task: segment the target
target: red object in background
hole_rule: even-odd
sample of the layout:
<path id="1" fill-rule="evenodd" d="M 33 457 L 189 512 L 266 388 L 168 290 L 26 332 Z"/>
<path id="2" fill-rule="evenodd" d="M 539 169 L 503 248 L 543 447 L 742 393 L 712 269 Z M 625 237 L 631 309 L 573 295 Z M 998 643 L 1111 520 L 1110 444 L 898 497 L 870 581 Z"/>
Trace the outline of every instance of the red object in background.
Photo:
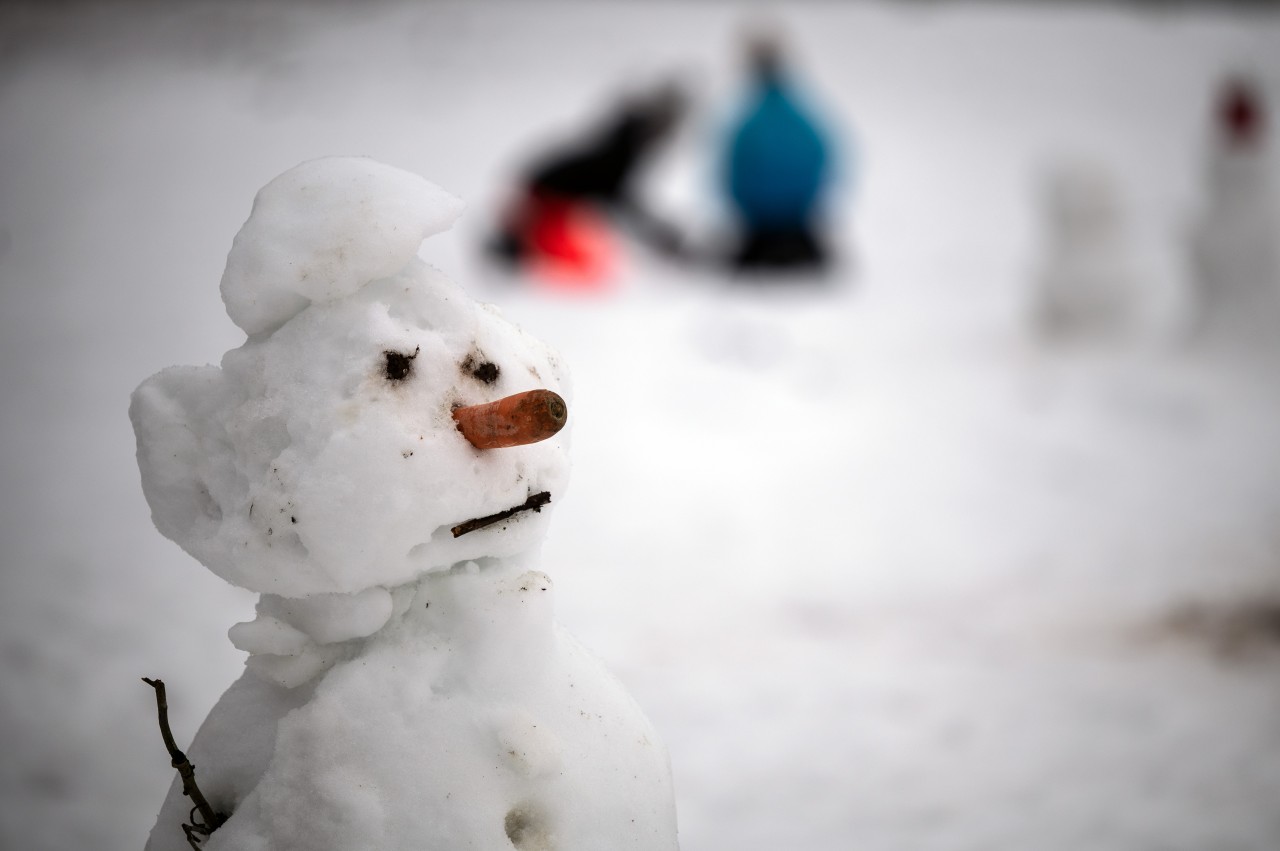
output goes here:
<path id="1" fill-rule="evenodd" d="M 581 292 L 597 292 L 609 289 L 617 269 L 619 248 L 607 218 L 590 203 L 547 196 L 534 195 L 527 199 L 523 212 L 523 241 L 528 267 L 540 284 L 554 289 Z"/>
<path id="2" fill-rule="evenodd" d="M 1253 85 L 1243 80 L 1232 80 L 1226 87 L 1220 100 L 1218 114 L 1219 123 L 1228 144 L 1234 147 L 1253 147 L 1261 142 L 1264 132 L 1264 117 L 1261 96 Z"/>

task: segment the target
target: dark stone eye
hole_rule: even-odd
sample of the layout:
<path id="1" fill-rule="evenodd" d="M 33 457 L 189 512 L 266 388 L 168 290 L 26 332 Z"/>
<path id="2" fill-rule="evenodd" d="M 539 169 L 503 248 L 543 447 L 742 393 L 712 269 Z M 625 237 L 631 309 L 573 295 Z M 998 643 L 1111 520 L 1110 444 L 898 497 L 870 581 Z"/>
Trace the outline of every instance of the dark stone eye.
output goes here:
<path id="1" fill-rule="evenodd" d="M 496 364 L 487 361 L 477 366 L 472 372 L 472 376 L 486 384 L 492 384 L 499 379 L 500 371 Z"/>
<path id="2" fill-rule="evenodd" d="M 462 371 L 467 374 L 487 385 L 492 385 L 500 378 L 500 368 L 491 361 L 480 361 L 473 355 L 469 355 L 461 365 Z"/>
<path id="3" fill-rule="evenodd" d="M 412 371 L 412 363 L 419 353 L 419 347 L 411 355 L 388 350 L 384 351 L 385 361 L 384 373 L 387 379 L 398 382 L 406 380 Z"/>

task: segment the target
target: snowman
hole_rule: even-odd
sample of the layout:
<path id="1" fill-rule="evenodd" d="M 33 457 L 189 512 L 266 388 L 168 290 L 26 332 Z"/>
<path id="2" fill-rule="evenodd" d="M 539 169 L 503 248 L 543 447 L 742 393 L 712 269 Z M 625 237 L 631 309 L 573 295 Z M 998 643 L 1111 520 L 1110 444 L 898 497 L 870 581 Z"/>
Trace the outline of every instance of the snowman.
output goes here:
<path id="1" fill-rule="evenodd" d="M 1045 246 L 1036 282 L 1033 320 L 1038 332 L 1044 337 L 1101 340 L 1118 340 L 1129 336 L 1141 323 L 1140 282 L 1131 253 L 1121 193 L 1111 172 L 1100 163 L 1089 158 L 1065 157 L 1051 165 L 1045 182 L 1043 196 Z"/>
<path id="2" fill-rule="evenodd" d="M 1280 326 L 1280 216 L 1275 201 L 1264 103 L 1260 88 L 1244 76 L 1229 79 L 1219 93 L 1205 176 L 1205 204 L 1191 236 L 1192 264 L 1200 305 L 1201 324 L 1209 335 L 1227 339 L 1275 336 Z"/>
<path id="3" fill-rule="evenodd" d="M 231 628 L 231 641 L 249 654 L 245 672 L 216 703 L 188 750 L 204 796 L 229 818 L 201 843 L 212 851 L 403 849 L 550 851 L 677 848 L 669 758 L 653 728 L 621 685 L 553 619 L 553 583 L 536 565 L 550 513 L 566 487 L 568 377 L 557 355 L 415 257 L 423 238 L 448 228 L 460 212 L 460 202 L 422 178 L 364 158 L 329 158 L 301 164 L 263 187 L 229 254 L 221 289 L 229 316 L 248 336 L 216 366 L 168 368 L 141 384 L 131 402 L 142 482 L 157 528 L 222 578 L 260 594 L 255 619 Z M 183 851 L 191 806 L 175 778 L 147 846 L 150 851 Z"/>

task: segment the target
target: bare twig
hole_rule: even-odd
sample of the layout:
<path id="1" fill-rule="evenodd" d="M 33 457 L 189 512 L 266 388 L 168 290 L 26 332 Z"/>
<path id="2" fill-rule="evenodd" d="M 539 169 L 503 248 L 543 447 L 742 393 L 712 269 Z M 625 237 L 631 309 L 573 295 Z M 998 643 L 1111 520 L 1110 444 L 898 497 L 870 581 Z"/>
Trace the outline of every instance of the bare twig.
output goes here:
<path id="1" fill-rule="evenodd" d="M 183 795 L 189 797 L 195 805 L 190 816 L 192 824 L 183 824 L 183 829 L 189 844 L 194 848 L 199 848 L 196 834 L 208 836 L 227 820 L 227 816 L 214 810 L 201 792 L 195 780 L 195 767 L 177 746 L 169 724 L 166 689 L 163 680 L 145 678 L 141 679 L 155 690 L 160 730 L 173 767 L 178 771 L 183 783 Z M 194 816 L 197 810 L 200 816 L 199 822 Z"/>
<path id="2" fill-rule="evenodd" d="M 453 527 L 451 531 L 455 538 L 467 533 L 489 526 L 511 517 L 520 512 L 528 510 L 539 512 L 541 508 L 551 502 L 551 494 L 545 491 L 536 494 L 530 495 L 524 503 L 518 506 L 487 516 L 466 521 Z"/>

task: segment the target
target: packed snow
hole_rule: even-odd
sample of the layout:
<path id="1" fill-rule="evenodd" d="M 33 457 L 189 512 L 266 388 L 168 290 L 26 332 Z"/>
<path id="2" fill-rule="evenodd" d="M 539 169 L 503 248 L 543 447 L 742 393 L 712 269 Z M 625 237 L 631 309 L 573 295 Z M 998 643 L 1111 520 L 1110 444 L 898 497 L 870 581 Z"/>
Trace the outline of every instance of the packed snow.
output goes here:
<path id="1" fill-rule="evenodd" d="M 353 293 L 372 280 L 390 277 L 401 270 L 416 253 L 423 239 L 450 227 L 463 210 L 460 200 L 424 180 L 410 181 L 403 173 L 371 159 L 338 175 L 326 160 L 320 158 L 287 171 L 256 195 L 252 218 L 236 236 L 222 281 L 221 290 L 230 318 L 250 336 L 274 330 L 313 303 L 323 303 Z"/>
<path id="2" fill-rule="evenodd" d="M 1280 836 L 1280 688 L 1276 644 L 1280 394 L 1266 334 L 1244 346 L 1231 334 L 1041 340 L 1032 332 L 1037 290 L 1051 244 L 1042 190 L 1057 161 L 1096 163 L 1106 171 L 1125 226 L 1116 238 L 1141 305 L 1152 291 L 1199 299 L 1197 224 L 1212 209 L 1212 108 L 1221 80 L 1244 69 L 1270 95 L 1280 90 L 1280 22 L 1272 12 L 912 4 L 780 7 L 817 105 L 857 143 L 844 198 L 843 241 L 850 263 L 826 290 L 742 290 L 634 251 L 615 291 L 588 301 L 553 296 L 492 276 L 475 252 L 509 172 L 534 146 L 587 120 L 616 81 L 682 70 L 696 89 L 699 112 L 654 175 L 655 199 L 674 215 L 703 213 L 702 165 L 733 95 L 735 36 L 748 13 L 731 5 L 605 5 L 164 6 L 10 7 L 1 10 L 0 244 L 5 566 L 0 594 L 0 724 L 8 754 L 0 769 L 0 847 L 142 847 L 172 778 L 143 675 L 166 679 L 178 744 L 187 745 L 222 693 L 251 705 L 257 696 L 231 686 L 247 659 L 356 639 L 397 606 L 378 592 L 328 586 L 342 613 L 264 608 L 158 535 L 141 491 L 125 403 L 139 379 L 167 363 L 210 364 L 246 340 L 226 314 L 216 286 L 254 193 L 290 166 L 332 153 L 363 154 L 433 179 L 469 204 L 454 229 L 426 240 L 422 259 L 558 351 L 573 373 L 573 485 L 553 511 L 539 568 L 554 579 L 556 617 L 620 677 L 669 748 L 682 849 L 1274 849 Z M 273 749 L 262 727 L 221 738 L 247 789 Z M 515 714 L 502 729 L 535 774 L 555 755 Z M 481 571 L 468 591 L 480 605 L 503 605 Z M 310 691 L 245 677 L 264 691 L 303 702 Z M 1252 186 L 1277 185 L 1272 157 L 1253 170 Z M 195 759 L 198 777 L 216 771 L 213 754 Z"/>

